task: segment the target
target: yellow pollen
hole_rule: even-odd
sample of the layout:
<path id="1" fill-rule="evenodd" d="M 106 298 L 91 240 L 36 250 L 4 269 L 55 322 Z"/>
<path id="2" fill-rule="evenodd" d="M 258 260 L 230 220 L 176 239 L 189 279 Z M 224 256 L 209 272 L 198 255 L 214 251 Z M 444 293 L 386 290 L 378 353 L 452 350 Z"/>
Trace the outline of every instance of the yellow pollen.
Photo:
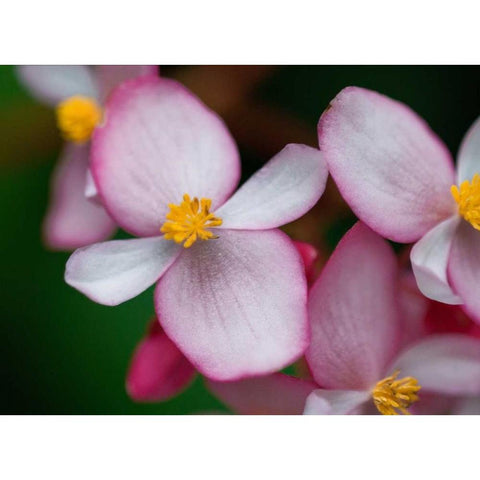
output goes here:
<path id="1" fill-rule="evenodd" d="M 101 109 L 93 98 L 77 95 L 66 99 L 56 106 L 57 124 L 64 138 L 75 143 L 83 143 L 89 140 L 93 131 L 97 124 L 101 121 L 102 113 Z"/>
<path id="2" fill-rule="evenodd" d="M 174 241 L 179 244 L 183 243 L 184 248 L 189 248 L 197 239 L 206 240 L 217 238 L 212 232 L 206 229 L 217 227 L 222 224 L 222 220 L 210 212 L 211 204 L 211 200 L 206 198 L 201 198 L 200 202 L 196 196 L 192 201 L 189 195 L 185 194 L 180 205 L 169 204 L 170 211 L 166 216 L 167 220 L 163 225 L 160 230 L 164 235 L 165 239 Z"/>
<path id="3" fill-rule="evenodd" d="M 405 415 L 409 414 L 407 408 L 411 406 L 414 402 L 418 401 L 417 393 L 421 387 L 418 382 L 414 377 L 406 377 L 396 380 L 400 372 L 399 370 L 391 375 L 378 382 L 372 391 L 372 397 L 375 405 L 379 412 L 384 415 L 397 415 L 401 413 Z"/>
<path id="4" fill-rule="evenodd" d="M 470 182 L 466 179 L 458 188 L 455 184 L 451 188 L 451 193 L 458 205 L 458 211 L 461 216 L 472 225 L 475 229 L 480 230 L 480 176 L 477 172 Z"/>

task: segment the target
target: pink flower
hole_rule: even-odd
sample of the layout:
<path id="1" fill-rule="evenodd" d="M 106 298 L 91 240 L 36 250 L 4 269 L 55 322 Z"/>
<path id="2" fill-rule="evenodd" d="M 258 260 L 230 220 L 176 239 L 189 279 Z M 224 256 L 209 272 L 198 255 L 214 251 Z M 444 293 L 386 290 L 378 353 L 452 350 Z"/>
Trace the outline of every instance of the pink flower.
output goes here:
<path id="1" fill-rule="evenodd" d="M 127 376 L 126 385 L 127 392 L 132 399 L 139 402 L 153 402 L 166 400 L 181 393 L 192 381 L 196 373 L 195 369 L 163 331 L 156 317 L 151 323 L 147 335 L 139 344 L 135 350 Z"/>
<path id="2" fill-rule="evenodd" d="M 56 109 L 59 128 L 67 141 L 52 179 L 50 204 L 43 226 L 44 241 L 51 248 L 57 250 L 70 250 L 106 239 L 112 235 L 117 227 L 100 204 L 90 200 L 96 197 L 96 188 L 88 169 L 89 145 L 90 136 L 96 126 L 102 119 L 102 105 L 113 88 L 124 80 L 140 75 L 155 74 L 156 66 L 99 66 L 95 67 L 79 66 L 43 66 L 19 66 L 18 71 L 21 81 L 38 100 Z"/>
<path id="3" fill-rule="evenodd" d="M 357 223 L 342 239 L 311 289 L 308 308 L 311 325 L 311 343 L 305 355 L 315 383 L 279 374 L 236 382 L 209 382 L 210 389 L 238 413 L 300 413 L 306 397 L 305 414 L 347 414 L 379 411 L 385 414 L 408 413 L 408 409 L 424 412 L 438 410 L 449 398 L 455 401 L 457 397 L 474 398 L 480 396 L 480 340 L 467 335 L 453 334 L 439 334 L 428 336 L 406 346 L 402 343 L 403 316 L 406 312 L 404 298 L 399 295 L 399 273 L 396 259 L 389 245 L 362 223 Z"/>
<path id="4" fill-rule="evenodd" d="M 155 290 L 155 308 L 163 329 L 197 369 L 215 379 L 224 380 L 273 372 L 289 364 L 302 354 L 308 344 L 308 325 L 306 311 L 306 283 L 301 258 L 289 238 L 276 228 L 301 216 L 313 206 L 324 191 L 327 174 L 326 167 L 318 150 L 300 145 L 288 145 L 232 195 L 241 174 L 237 147 L 222 121 L 181 85 L 172 80 L 144 77 L 123 84 L 112 95 L 107 105 L 105 126 L 96 129 L 92 144 L 92 172 L 103 203 L 114 220 L 127 231 L 142 238 L 102 243 L 76 251 L 68 261 L 65 276 L 67 282 L 98 303 L 116 305 L 134 297 L 160 279 Z"/>
<path id="5" fill-rule="evenodd" d="M 355 87 L 348 87 L 340 92 L 320 119 L 318 128 L 320 148 L 341 193 L 358 217 L 378 233 L 394 241 L 407 243 L 417 242 L 411 252 L 411 260 L 420 291 L 429 298 L 449 304 L 463 304 L 471 316 L 480 322 L 480 120 L 476 121 L 464 138 L 458 154 L 456 176 L 451 155 L 445 146 L 422 119 L 405 105 L 375 92 Z"/>

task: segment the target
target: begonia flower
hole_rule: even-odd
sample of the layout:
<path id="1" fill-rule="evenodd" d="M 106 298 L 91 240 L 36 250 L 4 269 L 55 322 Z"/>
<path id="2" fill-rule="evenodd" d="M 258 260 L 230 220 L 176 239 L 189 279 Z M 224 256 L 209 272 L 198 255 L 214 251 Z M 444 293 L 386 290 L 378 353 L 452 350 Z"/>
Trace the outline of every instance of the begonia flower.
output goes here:
<path id="1" fill-rule="evenodd" d="M 154 294 L 156 313 L 165 332 L 199 371 L 212 378 L 224 380 L 273 372 L 293 362 L 302 354 L 308 343 L 308 325 L 306 311 L 306 280 L 301 258 L 290 239 L 276 228 L 303 215 L 317 202 L 325 188 L 327 171 L 319 150 L 301 145 L 288 145 L 232 195 L 241 175 L 237 148 L 224 123 L 192 94 L 174 80 L 145 77 L 125 83 L 114 91 L 107 105 L 104 125 L 96 129 L 92 143 L 92 172 L 103 204 L 114 220 L 126 231 L 141 238 L 101 243 L 75 251 L 66 265 L 66 282 L 98 303 L 116 305 L 134 297 L 158 281 Z"/>
<path id="2" fill-rule="evenodd" d="M 372 402 L 381 414 L 407 414 L 410 406 L 419 400 L 419 391 L 437 395 L 480 396 L 480 340 L 467 335 L 455 334 L 439 334 L 428 336 L 401 349 L 402 310 L 398 298 L 398 266 L 393 251 L 389 245 L 365 225 L 359 222 L 344 236 L 311 289 L 308 308 L 311 325 L 311 342 L 306 354 L 314 379 L 322 387 L 309 394 L 304 413 L 323 414 L 338 414 L 357 413 Z"/>
<path id="3" fill-rule="evenodd" d="M 375 92 L 355 87 L 347 87 L 338 94 L 320 119 L 318 127 L 319 145 L 339 190 L 356 215 L 376 232 L 393 241 L 405 243 L 417 242 L 411 251 L 411 261 L 418 285 L 423 294 L 432 299 L 449 304 L 463 304 L 468 313 L 480 323 L 480 118 L 475 122 L 464 138 L 458 154 L 456 175 L 451 155 L 447 148 L 423 120 L 407 106 Z"/>
<path id="4" fill-rule="evenodd" d="M 92 67 L 76 65 L 53 66 L 41 65 L 18 66 L 19 78 L 34 97 L 49 106 L 55 108 L 59 130 L 66 142 L 52 178 L 50 203 L 43 225 L 43 235 L 45 243 L 51 248 L 57 250 L 69 250 L 110 238 L 117 226 L 98 202 L 92 201 L 96 196 L 96 188 L 88 169 L 89 159 L 89 140 L 94 129 L 102 120 L 103 115 L 102 106 L 113 88 L 125 80 L 141 75 L 156 74 L 156 66 L 120 66 L 108 65 Z"/>
<path id="5" fill-rule="evenodd" d="M 150 324 L 146 337 L 140 342 L 135 351 L 132 358 L 126 380 L 126 390 L 132 399 L 139 402 L 151 402 L 164 401 L 177 395 L 187 388 L 195 376 L 196 370 L 163 331 L 156 317 Z"/>

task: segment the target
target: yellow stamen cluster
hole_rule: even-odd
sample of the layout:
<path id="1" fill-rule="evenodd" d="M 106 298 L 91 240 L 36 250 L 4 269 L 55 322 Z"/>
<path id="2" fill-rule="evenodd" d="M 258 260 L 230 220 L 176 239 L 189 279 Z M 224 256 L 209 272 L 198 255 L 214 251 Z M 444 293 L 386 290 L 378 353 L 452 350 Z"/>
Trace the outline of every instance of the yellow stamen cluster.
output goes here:
<path id="1" fill-rule="evenodd" d="M 102 111 L 94 99 L 78 95 L 69 98 L 61 102 L 56 108 L 57 122 L 58 127 L 61 132 L 63 137 L 67 140 L 76 143 L 83 143 L 89 140 L 94 129 L 101 120 L 102 116 Z"/>
<path id="2" fill-rule="evenodd" d="M 480 230 L 480 176 L 477 172 L 471 181 L 465 180 L 458 188 L 455 184 L 451 188 L 451 193 L 458 205 L 458 211 L 461 216 L 472 225 L 475 229 Z"/>
<path id="3" fill-rule="evenodd" d="M 411 406 L 414 402 L 418 401 L 417 393 L 421 387 L 416 379 L 412 377 L 405 377 L 397 380 L 400 371 L 396 371 L 390 376 L 385 378 L 377 383 L 375 387 L 372 391 L 372 395 L 374 403 L 379 412 L 384 415 L 397 415 L 401 413 L 405 415 L 409 414 L 407 408 Z"/>
<path id="4" fill-rule="evenodd" d="M 159 230 L 165 234 L 165 239 L 174 241 L 179 244 L 183 243 L 184 248 L 189 248 L 197 239 L 206 240 L 217 238 L 214 234 L 206 229 L 221 226 L 222 220 L 210 212 L 211 204 L 211 199 L 203 198 L 199 201 L 196 197 L 191 201 L 189 194 L 185 194 L 180 205 L 169 204 L 170 211 L 166 216 L 167 220 Z"/>

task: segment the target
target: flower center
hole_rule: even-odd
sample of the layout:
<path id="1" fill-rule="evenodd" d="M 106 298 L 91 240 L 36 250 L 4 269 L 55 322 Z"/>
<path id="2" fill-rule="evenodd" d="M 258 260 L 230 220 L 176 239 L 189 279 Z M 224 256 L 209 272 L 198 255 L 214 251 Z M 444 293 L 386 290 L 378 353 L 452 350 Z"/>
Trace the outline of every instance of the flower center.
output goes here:
<path id="1" fill-rule="evenodd" d="M 169 204 L 170 211 L 166 216 L 167 220 L 162 226 L 160 230 L 164 235 L 165 239 L 174 241 L 179 244 L 183 242 L 184 248 L 189 248 L 197 239 L 206 240 L 217 238 L 212 232 L 206 229 L 217 227 L 222 224 L 222 220 L 210 212 L 211 204 L 211 200 L 206 198 L 201 198 L 200 202 L 196 196 L 192 201 L 189 195 L 185 194 L 182 201 L 179 205 Z"/>
<path id="2" fill-rule="evenodd" d="M 101 109 L 93 98 L 78 95 L 67 98 L 56 106 L 57 125 L 65 139 L 77 143 L 83 143 L 89 140 L 93 131 L 97 124 L 101 121 L 102 113 Z"/>
<path id="3" fill-rule="evenodd" d="M 414 377 L 406 377 L 396 380 L 400 372 L 399 370 L 391 375 L 378 382 L 372 391 L 372 397 L 375 405 L 379 412 L 384 415 L 397 415 L 400 413 L 406 415 L 410 413 L 406 410 L 415 402 L 419 400 L 417 394 L 421 387 L 418 382 Z"/>
<path id="4" fill-rule="evenodd" d="M 480 230 L 480 176 L 477 172 L 470 182 L 466 179 L 458 188 L 455 184 L 451 188 L 451 193 L 458 205 L 458 211 L 461 216 L 472 225 L 475 229 Z"/>

